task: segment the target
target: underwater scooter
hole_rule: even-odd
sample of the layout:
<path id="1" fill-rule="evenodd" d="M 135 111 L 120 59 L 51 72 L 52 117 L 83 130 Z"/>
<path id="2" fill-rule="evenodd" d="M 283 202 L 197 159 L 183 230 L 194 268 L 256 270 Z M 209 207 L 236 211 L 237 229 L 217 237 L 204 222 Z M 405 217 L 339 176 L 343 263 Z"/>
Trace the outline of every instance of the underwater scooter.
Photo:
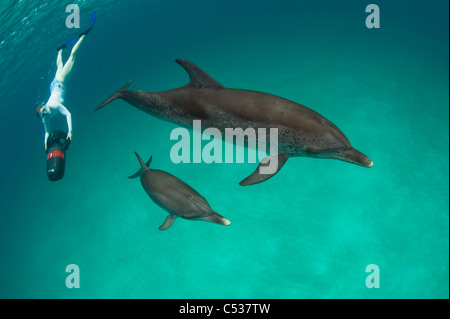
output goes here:
<path id="1" fill-rule="evenodd" d="M 65 152 L 68 148 L 71 140 L 67 139 L 67 135 L 64 131 L 54 130 L 49 136 L 47 143 L 47 175 L 50 181 L 56 181 L 62 179 L 64 175 L 65 167 Z"/>

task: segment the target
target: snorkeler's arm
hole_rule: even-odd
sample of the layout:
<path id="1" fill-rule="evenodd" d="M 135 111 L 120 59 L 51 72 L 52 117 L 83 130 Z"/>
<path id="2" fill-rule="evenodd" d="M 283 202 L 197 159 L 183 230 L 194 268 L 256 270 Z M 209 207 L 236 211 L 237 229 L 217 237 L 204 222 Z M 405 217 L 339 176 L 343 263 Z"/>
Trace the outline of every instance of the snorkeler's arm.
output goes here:
<path id="1" fill-rule="evenodd" d="M 64 105 L 60 104 L 59 105 L 61 115 L 62 113 L 65 117 L 66 116 L 68 128 L 68 132 L 69 130 L 67 137 L 69 139 L 71 139 L 72 135 L 72 125 L 71 114 Z"/>
<path id="2" fill-rule="evenodd" d="M 50 129 L 50 123 L 48 122 L 46 117 L 45 117 L 42 119 L 45 130 L 45 134 L 44 141 L 45 149 L 47 152 L 47 143 L 49 135 Z"/>

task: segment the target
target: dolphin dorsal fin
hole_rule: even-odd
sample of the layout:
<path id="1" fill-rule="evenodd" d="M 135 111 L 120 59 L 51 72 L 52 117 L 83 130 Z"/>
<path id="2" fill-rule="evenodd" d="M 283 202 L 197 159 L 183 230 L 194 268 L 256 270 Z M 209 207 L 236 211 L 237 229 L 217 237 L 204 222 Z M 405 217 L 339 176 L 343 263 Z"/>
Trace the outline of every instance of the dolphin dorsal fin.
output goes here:
<path id="1" fill-rule="evenodd" d="M 177 59 L 176 62 L 184 68 L 188 74 L 190 78 L 190 82 L 187 86 L 194 88 L 210 88 L 223 89 L 224 87 L 197 66 L 189 61 L 181 59 Z"/>

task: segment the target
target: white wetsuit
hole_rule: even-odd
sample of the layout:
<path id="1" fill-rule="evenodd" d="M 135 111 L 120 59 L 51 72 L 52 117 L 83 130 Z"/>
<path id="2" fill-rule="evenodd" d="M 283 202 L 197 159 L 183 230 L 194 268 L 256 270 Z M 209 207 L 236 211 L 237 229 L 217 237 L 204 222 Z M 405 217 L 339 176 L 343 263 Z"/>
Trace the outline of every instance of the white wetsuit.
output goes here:
<path id="1" fill-rule="evenodd" d="M 51 118 L 60 113 L 66 117 L 69 132 L 71 132 L 72 128 L 71 113 L 67 109 L 62 103 L 64 103 L 65 89 L 65 84 L 55 79 L 52 82 L 50 86 L 51 95 L 49 99 L 45 105 L 45 114 L 42 118 L 43 123 L 45 130 L 45 145 L 46 145 L 48 137 L 51 132 L 50 121 Z"/>

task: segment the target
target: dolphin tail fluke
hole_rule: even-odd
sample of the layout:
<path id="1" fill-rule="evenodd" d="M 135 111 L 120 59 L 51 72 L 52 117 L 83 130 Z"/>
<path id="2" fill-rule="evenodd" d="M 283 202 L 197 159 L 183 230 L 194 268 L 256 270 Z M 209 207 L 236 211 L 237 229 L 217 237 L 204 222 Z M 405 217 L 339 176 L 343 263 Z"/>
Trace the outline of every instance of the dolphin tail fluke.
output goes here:
<path id="1" fill-rule="evenodd" d="M 275 175 L 282 167 L 286 162 L 289 156 L 283 153 L 276 156 L 271 156 L 264 158 L 260 163 L 257 169 L 249 176 L 243 180 L 239 184 L 242 186 L 246 186 L 255 184 L 263 182 L 269 179 Z M 271 161 L 277 159 L 276 166 L 272 167 Z"/>
<path id="2" fill-rule="evenodd" d="M 131 79 L 129 82 L 120 89 L 117 91 L 107 99 L 100 105 L 93 110 L 89 112 L 89 114 L 94 112 L 105 106 L 111 102 L 118 98 L 120 98 L 123 96 L 123 92 L 130 86 L 131 82 Z"/>
<path id="3" fill-rule="evenodd" d="M 133 179 L 139 177 L 141 174 L 141 169 L 139 169 L 136 173 L 128 177 L 129 179 Z"/>
<path id="4" fill-rule="evenodd" d="M 169 228 L 172 225 L 176 218 L 176 216 L 172 214 L 169 214 L 162 225 L 159 228 L 159 230 L 165 230 Z"/>
<path id="5" fill-rule="evenodd" d="M 201 220 L 215 223 L 226 226 L 230 225 L 230 221 L 214 211 L 213 212 L 212 214 L 200 218 Z"/>
<path id="6" fill-rule="evenodd" d="M 148 169 L 152 161 L 152 156 L 150 156 L 150 159 L 146 162 L 148 163 L 144 163 L 142 159 L 136 151 L 135 154 L 138 159 L 140 163 L 141 167 L 136 173 L 128 177 L 128 178 L 132 179 L 140 176 L 143 170 Z"/>

